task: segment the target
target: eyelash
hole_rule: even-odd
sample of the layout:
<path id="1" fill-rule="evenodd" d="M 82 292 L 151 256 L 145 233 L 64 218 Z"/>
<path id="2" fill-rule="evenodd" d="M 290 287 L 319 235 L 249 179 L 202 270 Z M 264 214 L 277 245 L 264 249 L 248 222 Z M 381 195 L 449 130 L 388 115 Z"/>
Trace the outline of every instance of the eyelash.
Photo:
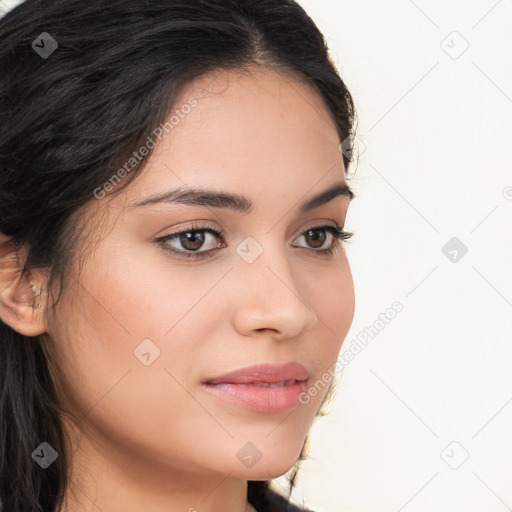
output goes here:
<path id="1" fill-rule="evenodd" d="M 223 238 L 221 232 L 215 228 L 209 225 L 201 226 L 194 224 L 185 229 L 171 234 L 166 235 L 154 240 L 162 246 L 164 250 L 173 253 L 179 257 L 183 257 L 187 259 L 200 259 L 209 257 L 216 249 L 212 249 L 207 251 L 181 251 L 170 247 L 166 242 L 176 238 L 187 233 L 198 232 L 207 232 L 219 238 Z M 354 234 L 353 232 L 347 232 L 342 230 L 338 225 L 334 226 L 330 225 L 322 225 L 324 226 L 313 227 L 306 230 L 299 235 L 299 237 L 304 235 L 311 231 L 329 231 L 334 238 L 332 245 L 329 249 L 316 250 L 312 248 L 313 252 L 328 256 L 333 255 L 335 250 L 341 245 L 343 241 L 349 240 Z"/>

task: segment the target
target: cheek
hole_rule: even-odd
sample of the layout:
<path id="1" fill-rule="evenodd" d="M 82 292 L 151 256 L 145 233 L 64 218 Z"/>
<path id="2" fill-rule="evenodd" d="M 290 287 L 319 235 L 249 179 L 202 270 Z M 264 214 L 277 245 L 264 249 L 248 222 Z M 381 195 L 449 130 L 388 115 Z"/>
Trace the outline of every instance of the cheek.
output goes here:
<path id="1" fill-rule="evenodd" d="M 98 324 L 109 328 L 113 320 L 117 321 L 119 329 L 138 339 L 154 337 L 167 342 L 176 325 L 183 322 L 190 322 L 189 317 L 194 315 L 196 305 L 201 302 L 225 271 L 224 267 L 217 266 L 187 266 L 186 262 L 173 260 L 162 250 L 148 243 L 135 248 L 135 243 L 130 249 L 122 250 L 117 246 L 104 247 L 101 253 L 96 254 L 93 266 L 101 270 L 95 271 L 93 277 L 89 280 L 91 291 L 105 309 L 95 308 Z M 216 303 L 210 301 L 210 307 L 215 310 Z"/>
<path id="2" fill-rule="evenodd" d="M 322 274 L 315 280 L 308 279 L 304 286 L 308 287 L 305 295 L 318 316 L 317 333 L 311 338 L 311 342 L 308 346 L 308 359 L 313 367 L 317 369 L 300 400 L 302 405 L 308 407 L 311 412 L 316 412 L 321 405 L 333 380 L 339 378 L 338 371 L 336 364 L 342 345 L 350 328 L 354 316 L 355 306 L 354 284 L 348 261 L 345 257 L 339 265 L 333 266 Z"/>
<path id="3" fill-rule="evenodd" d="M 340 264 L 331 268 L 316 279 L 308 279 L 307 285 L 308 291 L 306 296 L 317 314 L 319 323 L 318 329 L 325 333 L 325 346 L 330 355 L 336 357 L 349 330 L 354 316 L 355 308 L 355 296 L 353 279 L 348 261 L 345 257 Z"/>
<path id="4" fill-rule="evenodd" d="M 64 392 L 60 395 L 66 408 L 78 419 L 86 418 L 83 425 L 93 425 L 95 432 L 133 450 L 138 450 L 157 459 L 172 452 L 177 460 L 186 461 L 194 446 L 184 442 L 177 446 L 169 432 L 182 439 L 194 438 L 199 435 L 205 412 L 190 396 L 197 370 L 195 357 L 207 326 L 198 321 L 197 315 L 205 315 L 214 305 L 207 300 L 193 308 L 205 287 L 194 286 L 184 294 L 179 287 L 171 294 L 166 283 L 137 271 L 126 275 L 111 270 L 101 275 L 83 272 L 81 278 L 84 286 L 79 297 L 64 304 L 55 323 L 65 325 L 61 331 L 52 333 L 58 346 L 59 389 Z"/>

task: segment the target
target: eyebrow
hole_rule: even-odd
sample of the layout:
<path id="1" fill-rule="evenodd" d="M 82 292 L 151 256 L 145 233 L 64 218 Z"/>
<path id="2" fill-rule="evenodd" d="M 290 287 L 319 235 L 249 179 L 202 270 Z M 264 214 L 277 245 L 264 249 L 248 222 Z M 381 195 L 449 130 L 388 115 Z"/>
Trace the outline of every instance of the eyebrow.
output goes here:
<path id="1" fill-rule="evenodd" d="M 252 211 L 253 204 L 251 200 L 243 196 L 236 194 L 198 188 L 180 187 L 161 194 L 148 197 L 139 202 L 128 205 L 130 210 L 158 203 L 162 203 L 194 205 L 217 208 L 224 208 L 247 214 Z M 302 203 L 298 210 L 298 216 L 327 203 L 338 196 L 348 197 L 350 201 L 355 197 L 354 193 L 346 183 L 338 182 L 321 192 L 308 199 L 306 202 Z"/>

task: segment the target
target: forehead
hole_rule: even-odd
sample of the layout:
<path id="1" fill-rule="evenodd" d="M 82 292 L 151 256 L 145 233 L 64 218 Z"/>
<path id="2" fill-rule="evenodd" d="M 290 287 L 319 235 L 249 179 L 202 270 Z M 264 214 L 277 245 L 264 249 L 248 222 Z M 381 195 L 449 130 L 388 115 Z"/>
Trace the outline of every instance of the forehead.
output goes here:
<path id="1" fill-rule="evenodd" d="M 310 85 L 290 75 L 264 68 L 254 67 L 243 73 L 231 70 L 218 70 L 203 76 L 189 84 L 178 96 L 168 119 L 173 123 L 168 124 L 149 159 L 147 166 L 128 193 L 130 200 L 174 186 L 206 186 L 213 185 L 217 188 L 232 189 L 249 196 L 269 191 L 269 187 L 301 195 L 323 179 L 323 188 L 333 181 L 344 181 L 344 170 L 342 156 L 339 150 L 339 139 L 333 117 L 319 93 Z"/>

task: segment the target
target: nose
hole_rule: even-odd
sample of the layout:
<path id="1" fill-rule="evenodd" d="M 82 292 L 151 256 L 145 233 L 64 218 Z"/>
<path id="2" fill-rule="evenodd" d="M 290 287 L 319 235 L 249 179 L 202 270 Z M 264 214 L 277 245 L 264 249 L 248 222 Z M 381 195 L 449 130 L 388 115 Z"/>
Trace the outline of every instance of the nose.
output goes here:
<path id="1" fill-rule="evenodd" d="M 252 336 L 256 333 L 266 333 L 277 339 L 285 339 L 297 337 L 302 333 L 313 328 L 318 323 L 318 316 L 308 301 L 300 287 L 300 283 L 294 275 L 283 253 L 276 250 L 272 252 L 267 248 L 253 263 L 248 263 L 242 259 L 237 262 L 231 277 L 235 283 L 232 296 L 235 309 L 234 320 L 234 325 L 240 335 Z M 309 277 L 314 280 L 314 275 Z M 303 276 L 302 281 L 307 278 Z"/>

